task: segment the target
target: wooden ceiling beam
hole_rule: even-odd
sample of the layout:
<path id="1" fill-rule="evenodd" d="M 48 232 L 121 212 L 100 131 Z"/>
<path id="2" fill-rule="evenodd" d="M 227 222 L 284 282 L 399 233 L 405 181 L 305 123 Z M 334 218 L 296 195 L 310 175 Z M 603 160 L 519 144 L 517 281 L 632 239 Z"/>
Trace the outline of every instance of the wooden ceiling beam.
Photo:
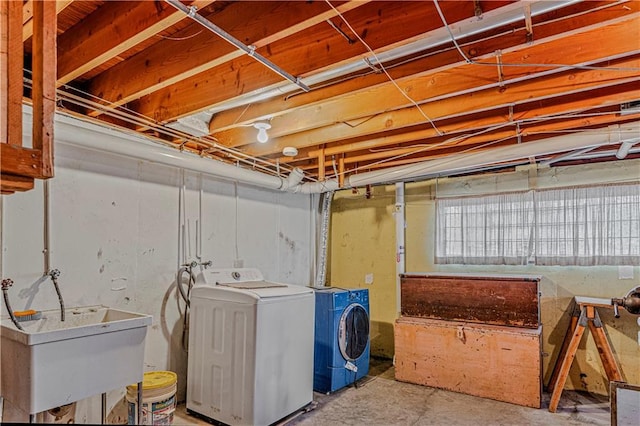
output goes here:
<path id="1" fill-rule="evenodd" d="M 23 6 L 23 19 L 22 38 L 23 42 L 27 40 L 32 37 L 33 33 L 33 19 L 32 21 L 33 13 L 33 0 L 28 0 Z M 73 3 L 73 0 L 56 0 L 56 14 L 60 13 L 66 8 Z M 50 0 L 43 0 L 48 1 Z"/>
<path id="2" fill-rule="evenodd" d="M 152 1 L 133 2 L 129 1 L 109 1 L 77 25 L 60 35 L 58 42 L 58 86 L 65 84 L 102 64 L 150 37 L 182 20 L 187 18 L 183 12 L 177 10 L 166 2 Z M 195 0 L 189 4 L 198 8 L 204 7 L 216 0 Z"/>
<path id="3" fill-rule="evenodd" d="M 290 112 L 297 108 L 314 105 L 350 92 L 388 82 L 388 77 L 383 73 L 371 73 L 324 87 L 316 88 L 306 93 L 296 93 L 291 96 L 284 96 L 261 102 L 229 109 L 215 114 L 210 121 L 210 133 L 216 133 L 241 125 L 246 125 L 261 120 L 270 119 Z M 586 13 L 589 8 L 602 5 L 595 2 L 584 2 L 574 5 L 580 9 L 564 8 L 557 11 L 550 17 L 542 15 L 534 26 L 535 38 L 539 40 L 583 27 L 601 25 L 612 20 L 621 18 L 640 11 L 640 2 L 632 2 L 627 5 L 620 4 Z M 486 38 L 482 35 L 475 41 L 466 41 L 462 47 L 466 54 L 471 58 L 486 55 L 499 49 L 513 48 L 518 45 L 529 45 L 526 25 L 522 24 L 495 36 Z M 434 69 L 461 62 L 459 54 L 452 45 L 449 50 L 432 53 L 399 66 L 390 67 L 386 70 L 396 80 L 422 72 L 428 69 Z M 558 17 L 558 13 L 568 13 L 569 17 Z M 578 12 L 578 16 L 572 15 Z M 544 20 L 554 18 L 550 21 Z"/>
<path id="4" fill-rule="evenodd" d="M 130 107 L 140 113 L 161 122 L 165 122 L 206 109 L 218 103 L 227 101 L 241 95 L 280 86 L 283 82 L 282 78 L 251 58 L 243 56 L 223 66 L 214 68 L 132 102 Z M 348 43 L 344 36 L 327 24 L 322 23 L 295 37 L 289 37 L 257 50 L 265 57 L 292 75 L 299 76 L 320 71 L 344 62 L 358 60 L 371 55 L 360 42 Z M 344 15 L 359 34 L 365 34 L 365 40 L 376 52 L 441 26 L 431 2 L 379 2 L 375 1 L 358 8 L 358 13 L 352 16 L 348 12 Z M 443 6 L 456 21 L 473 16 L 472 5 L 468 2 L 460 3 L 444 2 Z M 336 25 L 344 27 L 339 21 Z"/>
<path id="5" fill-rule="evenodd" d="M 490 89 L 497 93 L 495 97 L 483 99 L 488 102 L 484 107 L 490 107 L 506 98 L 501 94 L 506 94 L 519 85 L 521 80 L 562 72 L 562 67 L 548 67 L 543 64 L 556 64 L 579 65 L 599 62 L 631 53 L 640 52 L 640 46 L 637 42 L 640 37 L 640 28 L 637 24 L 638 13 L 632 18 L 603 27 L 581 32 L 565 37 L 557 37 L 541 41 L 536 45 L 526 48 L 526 57 L 522 52 L 523 48 L 501 53 L 502 63 L 522 65 L 509 67 L 503 66 L 503 81 L 499 81 L 494 58 L 478 59 L 479 63 L 487 65 L 466 64 L 458 67 L 441 71 L 430 71 L 396 81 L 403 93 L 390 82 L 333 98 L 321 103 L 299 108 L 287 114 L 274 118 L 271 122 L 270 134 L 273 138 L 340 122 L 359 121 L 383 112 L 402 108 L 412 105 L 402 93 L 408 94 L 416 103 L 432 102 L 441 98 L 458 96 L 462 94 Z M 214 135 L 220 142 L 228 146 L 240 146 L 246 141 L 245 129 L 240 128 L 218 133 Z M 580 46 L 590 45 L 602 33 L 607 34 L 607 40 L 582 50 Z M 426 115 L 433 118 L 444 115 L 440 109 L 436 113 Z M 619 77 L 614 71 L 613 78 Z"/>
<path id="6" fill-rule="evenodd" d="M 518 105 L 511 108 L 511 115 L 509 107 L 502 107 L 476 118 L 466 117 L 445 121 L 439 125 L 439 129 L 449 136 L 479 131 L 491 127 L 527 120 L 545 119 L 562 115 L 571 115 L 589 111 L 595 108 L 609 107 L 638 99 L 637 83 L 631 82 L 619 86 L 577 93 L 573 95 Z M 325 148 L 326 155 L 342 154 L 432 138 L 437 136 L 436 130 L 430 127 L 425 129 L 409 131 L 390 136 L 380 136 L 357 141 L 343 141 L 330 145 Z M 305 152 L 309 158 L 318 156 L 318 150 L 312 149 Z M 589 119 L 585 118 L 585 125 L 588 125 Z M 302 157 L 305 151 L 302 151 L 298 158 Z"/>
<path id="7" fill-rule="evenodd" d="M 108 102 L 110 106 L 118 106 L 166 87 L 242 56 L 244 52 L 236 48 L 198 23 L 194 23 L 176 34 L 169 40 L 160 41 L 144 51 L 98 75 L 89 83 L 89 92 Z M 269 44 L 293 35 L 330 18 L 337 14 L 323 2 L 255 2 L 249 7 L 241 2 L 231 4 L 224 10 L 204 16 L 238 39 L 257 48 L 261 48 Z M 367 1 L 337 3 L 336 8 L 342 13 L 364 5 Z"/>
<path id="8" fill-rule="evenodd" d="M 375 152 L 365 153 L 343 157 L 344 164 L 352 164 L 362 162 L 380 160 L 400 156 L 407 156 L 413 154 L 421 154 L 425 157 L 436 155 L 444 149 L 448 154 L 452 148 L 459 153 L 461 147 L 506 139 L 516 139 L 519 133 L 523 139 L 529 136 L 568 130 L 583 129 L 591 126 L 615 124 L 621 120 L 618 113 L 609 114 L 585 118 L 579 117 L 577 118 L 530 124 L 521 126 L 519 132 L 515 125 L 509 128 L 481 134 L 450 143 L 446 143 L 450 137 L 428 139 L 414 142 L 424 146 L 402 147 Z M 640 113 L 624 118 L 632 120 L 640 118 Z"/>
<path id="9" fill-rule="evenodd" d="M 481 111 L 528 102 L 555 99 L 575 93 L 637 81 L 640 76 L 640 58 L 611 61 L 611 67 L 619 67 L 628 69 L 619 71 L 593 70 L 574 70 L 526 81 L 515 83 L 507 86 L 487 89 L 423 104 L 421 108 L 427 116 L 436 121 L 473 114 Z M 375 115 L 365 120 L 351 124 L 339 123 L 308 131 L 276 138 L 265 144 L 253 144 L 242 149 L 248 154 L 260 156 L 281 151 L 283 146 L 293 146 L 299 149 L 310 146 L 369 135 L 387 130 L 398 129 L 415 125 L 424 124 L 426 129 L 431 126 L 414 106 L 403 109 Z"/>
<path id="10" fill-rule="evenodd" d="M 510 114 L 509 108 L 500 108 L 493 111 L 483 113 L 474 118 L 465 117 L 452 120 L 446 120 L 439 124 L 439 128 L 449 138 L 465 134 L 477 133 L 486 129 L 503 125 L 512 125 L 515 121 L 558 120 L 565 116 L 572 120 L 574 115 L 582 115 L 583 126 L 591 126 L 596 115 L 604 109 L 610 111 L 621 103 L 637 99 L 638 91 L 635 83 L 628 83 L 615 88 L 608 88 L 585 92 L 566 97 L 519 105 L 514 108 Z M 368 150 L 377 149 L 411 143 L 433 140 L 437 135 L 433 128 L 402 132 L 398 134 L 377 136 L 360 140 L 348 140 L 328 145 L 325 149 L 325 155 L 329 156 L 338 155 L 342 157 L 351 153 L 359 154 Z M 317 158 L 320 150 L 311 148 L 302 148 L 293 161 L 301 161 Z M 274 159 L 283 163 L 292 161 L 288 156 Z M 617 115 L 620 120 L 629 118 Z"/>

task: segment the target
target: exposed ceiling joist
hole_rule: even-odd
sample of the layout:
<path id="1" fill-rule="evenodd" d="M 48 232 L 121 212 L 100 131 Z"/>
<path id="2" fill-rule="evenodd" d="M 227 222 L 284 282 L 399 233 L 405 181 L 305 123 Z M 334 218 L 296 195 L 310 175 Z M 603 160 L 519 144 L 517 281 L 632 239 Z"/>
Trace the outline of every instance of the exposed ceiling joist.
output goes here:
<path id="1" fill-rule="evenodd" d="M 640 79 L 640 1 L 460 1 L 439 3 L 464 57 L 458 52 L 432 1 L 271 1 L 181 0 L 185 6 L 197 5 L 198 14 L 292 75 L 301 77 L 313 90 L 303 93 L 257 61 L 162 1 L 129 2 L 109 1 L 57 1 L 58 24 L 58 109 L 165 140 L 170 145 L 234 164 L 240 158 L 259 162 L 274 174 L 287 173 L 293 167 L 303 167 L 309 176 L 330 177 L 334 166 L 348 174 L 366 168 L 379 168 L 446 155 L 468 149 L 481 150 L 486 143 L 508 145 L 523 141 L 534 142 L 541 132 L 548 136 L 595 126 L 627 122 L 638 117 L 621 114 L 622 105 L 640 99 L 636 84 Z M 21 12 L 22 38 L 29 33 L 33 1 L 26 1 Z M 202 138 L 193 138 L 193 131 L 170 128 L 177 119 L 193 119 Z M 257 144 L 255 122 L 269 120 L 269 142 Z M 30 41 L 24 44 L 26 68 L 32 65 Z M 285 147 L 298 149 L 296 157 L 281 154 Z M 383 58 L 379 63 L 369 47 Z M 33 96 L 29 84 L 24 94 Z M 418 145 L 429 149 L 412 151 Z M 479 6 L 483 16 L 474 14 Z M 449 140 L 466 134 L 468 138 Z"/>

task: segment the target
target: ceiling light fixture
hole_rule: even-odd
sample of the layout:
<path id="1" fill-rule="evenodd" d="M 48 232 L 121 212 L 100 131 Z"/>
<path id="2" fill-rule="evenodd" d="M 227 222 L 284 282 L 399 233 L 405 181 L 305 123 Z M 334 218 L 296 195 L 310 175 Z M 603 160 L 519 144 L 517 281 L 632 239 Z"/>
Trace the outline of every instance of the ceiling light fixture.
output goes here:
<path id="1" fill-rule="evenodd" d="M 257 122 L 252 125 L 257 129 L 258 129 L 257 137 L 257 141 L 260 143 L 265 143 L 267 142 L 269 137 L 268 136 L 267 132 L 271 127 L 270 123 L 264 122 Z"/>

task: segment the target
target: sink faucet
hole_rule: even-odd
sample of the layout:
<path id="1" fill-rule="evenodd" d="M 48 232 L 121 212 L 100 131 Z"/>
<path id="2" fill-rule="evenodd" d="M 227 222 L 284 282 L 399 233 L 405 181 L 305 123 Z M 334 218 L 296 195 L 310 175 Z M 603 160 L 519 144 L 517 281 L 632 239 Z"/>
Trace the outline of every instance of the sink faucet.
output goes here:
<path id="1" fill-rule="evenodd" d="M 59 301 L 61 312 L 61 321 L 65 321 L 65 310 L 64 303 L 58 284 L 57 280 L 61 274 L 61 272 L 57 269 L 51 269 L 48 274 L 50 277 L 54 285 Z"/>
<path id="2" fill-rule="evenodd" d="M 22 327 L 17 320 L 14 314 L 10 304 L 8 294 L 8 289 L 14 284 L 13 279 L 7 278 L 2 280 L 1 285 L 1 289 L 3 293 L 5 306 L 8 312 L 13 323 L 18 330 L 24 331 Z"/>

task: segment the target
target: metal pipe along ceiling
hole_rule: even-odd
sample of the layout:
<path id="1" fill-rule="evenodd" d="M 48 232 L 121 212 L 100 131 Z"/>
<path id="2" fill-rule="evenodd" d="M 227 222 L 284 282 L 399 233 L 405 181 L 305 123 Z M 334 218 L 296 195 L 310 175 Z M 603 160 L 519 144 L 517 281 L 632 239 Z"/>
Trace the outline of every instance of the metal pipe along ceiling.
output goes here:
<path id="1" fill-rule="evenodd" d="M 309 87 L 302 83 L 299 78 L 292 75 L 270 61 L 266 58 L 255 51 L 255 46 L 247 46 L 227 32 L 202 16 L 196 13 L 196 9 L 194 6 L 188 7 L 183 4 L 178 0 L 164 0 L 170 5 L 186 14 L 190 18 L 226 41 L 264 65 L 276 73 L 299 87 L 305 91 L 310 91 Z"/>

